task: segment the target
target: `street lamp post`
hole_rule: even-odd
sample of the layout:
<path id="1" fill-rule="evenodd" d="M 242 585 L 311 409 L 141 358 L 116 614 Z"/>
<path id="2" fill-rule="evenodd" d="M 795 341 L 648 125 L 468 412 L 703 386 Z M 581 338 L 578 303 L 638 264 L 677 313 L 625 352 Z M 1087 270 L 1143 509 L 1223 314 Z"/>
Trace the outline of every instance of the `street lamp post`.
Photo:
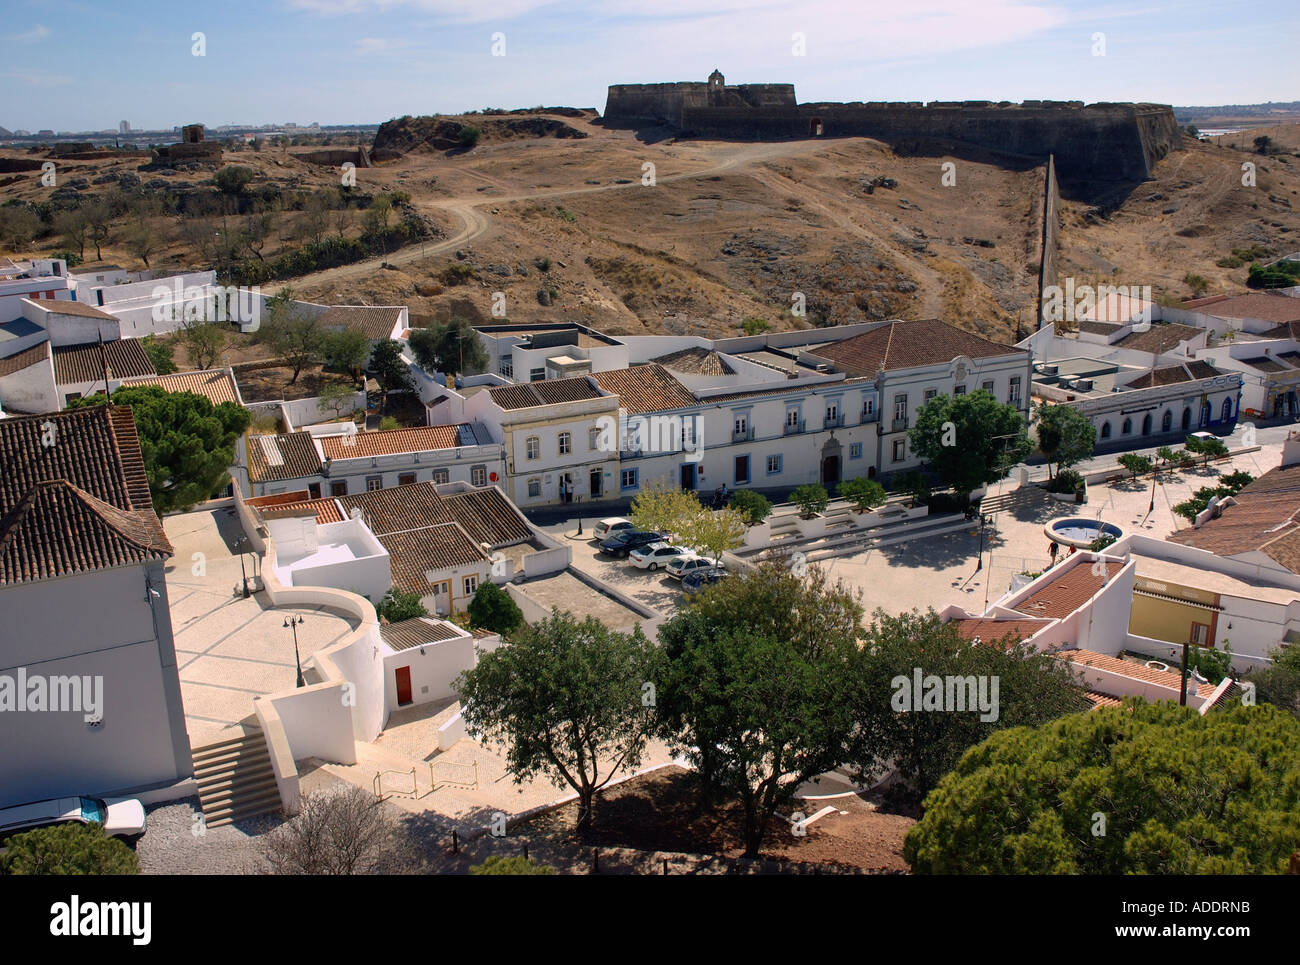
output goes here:
<path id="1" fill-rule="evenodd" d="M 292 628 L 293 634 L 295 653 L 295 659 L 297 670 L 297 679 L 296 686 L 300 688 L 305 686 L 299 653 L 298 641 L 296 627 L 306 621 L 302 616 L 295 618 L 291 616 L 284 621 L 283 628 Z"/>
<path id="2" fill-rule="evenodd" d="M 244 547 L 247 543 L 247 536 L 240 536 L 237 542 L 237 547 L 241 565 L 241 571 L 243 594 L 244 599 L 250 598 L 251 594 L 249 587 L 247 574 L 245 566 L 245 552 Z"/>

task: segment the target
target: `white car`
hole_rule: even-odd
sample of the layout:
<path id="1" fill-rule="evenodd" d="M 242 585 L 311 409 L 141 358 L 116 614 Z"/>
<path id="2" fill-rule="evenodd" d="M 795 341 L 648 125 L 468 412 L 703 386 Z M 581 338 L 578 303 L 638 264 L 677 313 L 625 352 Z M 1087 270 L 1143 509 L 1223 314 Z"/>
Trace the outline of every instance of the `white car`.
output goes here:
<path id="1" fill-rule="evenodd" d="M 146 817 L 142 803 L 136 799 L 103 799 L 87 797 L 67 797 L 0 809 L 0 838 L 37 828 L 70 822 L 90 823 L 101 822 L 107 835 L 127 839 L 137 838 L 145 833 Z"/>
<path id="2" fill-rule="evenodd" d="M 672 578 L 679 580 L 692 573 L 704 569 L 715 567 L 723 570 L 722 564 L 716 564 L 711 560 L 695 555 L 687 555 L 679 558 L 670 563 L 667 568 L 667 574 Z"/>
<path id="3" fill-rule="evenodd" d="M 629 555 L 629 560 L 638 568 L 654 571 L 662 567 L 667 566 L 686 555 L 691 554 L 690 550 L 680 547 L 673 546 L 663 542 L 658 542 L 633 550 Z"/>
<path id="4" fill-rule="evenodd" d="M 633 529 L 634 525 L 630 520 L 622 517 L 612 517 L 599 520 L 593 528 L 592 540 L 598 542 L 605 540 L 619 531 Z"/>

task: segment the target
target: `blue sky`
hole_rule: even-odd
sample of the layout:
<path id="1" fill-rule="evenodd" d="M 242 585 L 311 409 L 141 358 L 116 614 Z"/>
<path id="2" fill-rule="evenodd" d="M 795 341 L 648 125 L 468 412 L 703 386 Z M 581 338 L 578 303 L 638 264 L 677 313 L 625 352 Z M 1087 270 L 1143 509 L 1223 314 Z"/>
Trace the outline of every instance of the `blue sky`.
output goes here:
<path id="1" fill-rule="evenodd" d="M 833 100 L 1027 99 L 1141 100 L 1188 105 L 1300 100 L 1295 54 L 1300 40 L 1300 5 L 1291 0 L 1076 2 L 1069 0 L 815 0 L 805 3 L 746 0 L 232 0 L 196 3 L 125 0 L 8 0 L 0 31 L 0 125 L 11 129 L 104 130 L 127 118 L 135 128 L 168 128 L 183 123 L 380 122 L 393 116 L 539 104 L 604 107 L 606 84 L 701 79 L 718 66 L 730 82 L 793 82 L 800 101 Z M 205 34 L 206 56 L 192 56 L 194 33 Z M 495 33 L 504 34 L 504 57 L 491 54 Z M 1096 33 L 1104 36 L 1104 56 L 1094 55 Z M 804 54 L 796 56 L 794 34 L 804 35 Z"/>

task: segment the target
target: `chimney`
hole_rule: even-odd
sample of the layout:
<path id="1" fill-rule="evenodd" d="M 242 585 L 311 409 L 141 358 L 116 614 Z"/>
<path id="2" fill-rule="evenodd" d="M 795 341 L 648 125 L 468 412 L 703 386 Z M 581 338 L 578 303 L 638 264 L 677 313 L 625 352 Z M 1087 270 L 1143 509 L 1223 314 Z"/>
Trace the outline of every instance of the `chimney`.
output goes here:
<path id="1" fill-rule="evenodd" d="M 1285 467 L 1300 464 L 1300 432 L 1292 430 L 1288 435 L 1283 445 L 1280 467 Z"/>

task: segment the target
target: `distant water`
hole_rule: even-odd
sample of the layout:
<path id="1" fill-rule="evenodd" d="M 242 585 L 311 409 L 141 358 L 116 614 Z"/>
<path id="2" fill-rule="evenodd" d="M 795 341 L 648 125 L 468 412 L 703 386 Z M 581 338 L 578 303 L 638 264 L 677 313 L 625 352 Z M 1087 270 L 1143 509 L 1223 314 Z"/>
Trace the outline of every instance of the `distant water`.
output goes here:
<path id="1" fill-rule="evenodd" d="M 1235 134 L 1250 129 L 1243 127 L 1237 127 L 1233 128 L 1203 128 L 1199 129 L 1200 135 L 1208 137 Z"/>

